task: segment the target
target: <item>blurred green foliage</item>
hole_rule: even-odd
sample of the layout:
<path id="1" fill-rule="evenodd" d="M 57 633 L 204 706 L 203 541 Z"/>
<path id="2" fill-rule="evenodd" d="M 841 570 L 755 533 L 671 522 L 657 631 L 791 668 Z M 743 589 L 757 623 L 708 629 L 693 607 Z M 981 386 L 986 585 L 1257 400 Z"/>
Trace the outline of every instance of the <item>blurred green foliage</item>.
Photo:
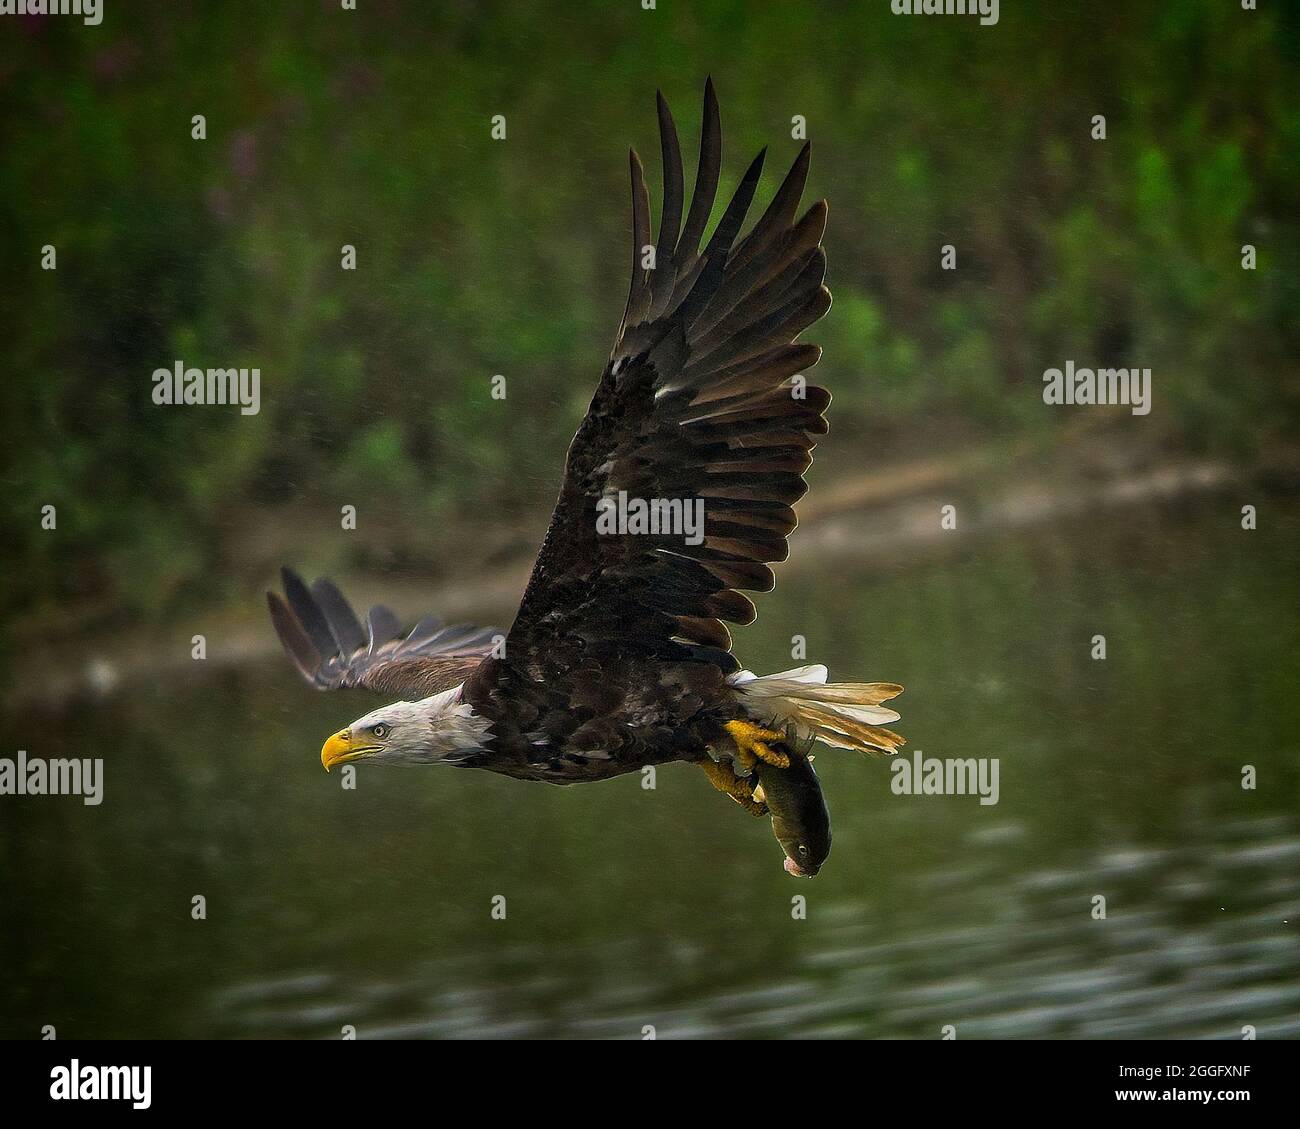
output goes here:
<path id="1" fill-rule="evenodd" d="M 868 450 L 890 443 L 927 448 L 944 424 L 1000 438 L 1065 422 L 1040 403 L 1042 369 L 1068 360 L 1152 367 L 1156 408 L 1140 435 L 1188 447 L 1254 451 L 1295 428 L 1300 24 L 1278 4 L 1250 13 L 1234 2 L 1004 4 L 996 27 L 957 17 L 892 17 L 887 3 L 672 3 L 408 3 L 362 0 L 354 13 L 336 3 L 107 3 L 99 28 L 68 18 L 8 18 L 0 29 L 0 225 L 7 292 L 4 361 L 7 604 L 30 610 L 68 601 L 158 615 L 248 566 L 240 530 L 261 519 L 305 545 L 333 529 L 345 502 L 421 532 L 430 558 L 456 555 L 439 533 L 447 520 L 544 512 L 621 310 L 629 254 L 625 144 L 635 143 L 658 185 L 653 90 L 665 89 L 688 151 L 696 144 L 702 78 L 712 72 L 722 98 L 725 185 L 759 145 L 771 143 L 767 193 L 796 151 L 790 119 L 804 114 L 815 149 L 809 198 L 829 197 L 832 312 L 811 337 L 827 347 L 817 378 L 836 393 L 835 432 Z M 259 366 L 263 411 L 153 406 L 151 372 L 178 359 L 195 366 Z M 38 528 L 44 504 L 58 506 L 57 535 Z M 959 270 L 940 270 L 940 246 L 956 245 Z M 340 270 L 341 245 L 356 245 L 359 270 Z M 1244 243 L 1260 248 L 1257 271 L 1240 269 Z M 58 271 L 40 270 L 42 245 L 57 247 Z M 191 140 L 191 115 L 207 116 L 207 141 Z M 507 140 L 490 139 L 493 114 L 507 116 Z M 495 373 L 508 377 L 507 401 L 490 398 Z M 1092 115 L 1107 116 L 1107 140 L 1091 139 Z M 284 512 L 322 516 L 285 528 Z"/>

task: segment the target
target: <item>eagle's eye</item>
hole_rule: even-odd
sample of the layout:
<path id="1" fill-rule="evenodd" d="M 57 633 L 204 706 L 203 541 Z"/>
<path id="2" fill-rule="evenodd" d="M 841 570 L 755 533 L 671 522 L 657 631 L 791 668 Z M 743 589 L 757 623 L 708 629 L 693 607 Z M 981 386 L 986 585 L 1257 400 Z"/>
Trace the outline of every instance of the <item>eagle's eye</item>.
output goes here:
<path id="1" fill-rule="evenodd" d="M 384 739 L 387 735 L 389 731 L 389 727 L 385 723 L 380 723 L 373 726 L 372 731 L 375 737 L 379 739 Z"/>

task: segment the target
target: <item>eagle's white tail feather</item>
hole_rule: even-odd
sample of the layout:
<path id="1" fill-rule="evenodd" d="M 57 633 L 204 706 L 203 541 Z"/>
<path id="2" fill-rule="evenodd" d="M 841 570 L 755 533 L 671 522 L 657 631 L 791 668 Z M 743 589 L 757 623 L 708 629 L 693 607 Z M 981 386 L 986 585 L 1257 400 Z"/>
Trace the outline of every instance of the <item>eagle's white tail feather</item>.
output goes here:
<path id="1" fill-rule="evenodd" d="M 900 719 L 899 713 L 880 705 L 902 692 L 902 686 L 890 683 L 858 683 L 826 684 L 827 668 L 819 663 L 760 677 L 745 669 L 732 675 L 727 680 L 744 698 L 754 717 L 766 724 L 780 728 L 792 727 L 797 737 L 805 741 L 818 739 L 830 745 L 876 755 L 893 754 L 905 739 L 881 725 Z"/>

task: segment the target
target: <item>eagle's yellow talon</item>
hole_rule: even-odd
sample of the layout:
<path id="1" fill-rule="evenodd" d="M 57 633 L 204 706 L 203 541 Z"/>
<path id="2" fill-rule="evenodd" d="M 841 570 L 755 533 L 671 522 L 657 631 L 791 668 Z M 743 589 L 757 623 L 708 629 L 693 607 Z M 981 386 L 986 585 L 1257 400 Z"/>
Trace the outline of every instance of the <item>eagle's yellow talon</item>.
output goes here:
<path id="1" fill-rule="evenodd" d="M 751 814 L 760 817 L 768 814 L 768 809 L 765 803 L 755 800 L 753 793 L 753 786 L 736 775 L 730 767 L 707 758 L 699 764 L 715 788 L 729 796 Z"/>
<path id="2" fill-rule="evenodd" d="M 788 755 L 770 747 L 770 742 L 784 741 L 786 735 L 782 732 L 766 729 L 754 723 L 741 720 L 728 721 L 724 726 L 736 745 L 738 763 L 747 772 L 752 772 L 755 763 L 760 760 L 775 767 L 784 769 L 790 767 L 790 760 Z"/>

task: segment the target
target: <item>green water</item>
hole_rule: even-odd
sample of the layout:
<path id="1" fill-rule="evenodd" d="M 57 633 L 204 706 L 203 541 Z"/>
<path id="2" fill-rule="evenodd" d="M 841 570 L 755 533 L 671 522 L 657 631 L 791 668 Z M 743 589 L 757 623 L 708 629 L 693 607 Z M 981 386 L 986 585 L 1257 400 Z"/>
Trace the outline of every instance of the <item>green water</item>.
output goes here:
<path id="1" fill-rule="evenodd" d="M 566 790 L 451 769 L 360 771 L 355 792 L 319 767 L 322 738 L 371 706 L 369 698 L 309 693 L 281 661 L 196 681 L 188 664 L 170 681 L 67 714 L 9 720 L 30 756 L 103 756 L 106 799 L 96 808 L 70 798 L 0 798 L 0 1036 L 33 1037 L 52 1023 L 61 1037 L 336 1036 L 349 1024 L 362 1036 L 643 1036 L 825 1036 L 960 1037 L 1239 1037 L 1251 1025 L 1260 1037 L 1300 1035 L 1300 635 L 1294 554 L 1300 517 L 1294 502 L 1264 504 L 1260 531 L 1242 532 L 1236 499 L 1206 499 L 1182 512 L 1128 509 L 1079 527 L 957 541 L 881 563 L 840 554 L 786 575 L 735 643 L 746 664 L 760 671 L 786 668 L 794 633 L 838 676 L 902 681 L 900 730 L 929 757 L 999 757 L 1000 800 L 892 794 L 888 765 L 825 749 L 817 762 L 834 819 L 834 852 L 817 880 L 789 879 L 768 827 L 716 794 L 693 766 L 667 766 L 650 792 L 634 776 Z M 191 920 L 191 897 L 206 897 L 207 920 Z M 1106 661 L 1089 656 L 1095 634 L 1107 636 Z M 792 917 L 792 895 L 807 897 L 806 921 Z M 490 917 L 493 896 L 506 897 L 505 921 Z M 1241 788 L 1243 765 L 1257 769 L 1256 789 Z M 1106 897 L 1106 920 L 1092 918 L 1094 896 Z"/>

